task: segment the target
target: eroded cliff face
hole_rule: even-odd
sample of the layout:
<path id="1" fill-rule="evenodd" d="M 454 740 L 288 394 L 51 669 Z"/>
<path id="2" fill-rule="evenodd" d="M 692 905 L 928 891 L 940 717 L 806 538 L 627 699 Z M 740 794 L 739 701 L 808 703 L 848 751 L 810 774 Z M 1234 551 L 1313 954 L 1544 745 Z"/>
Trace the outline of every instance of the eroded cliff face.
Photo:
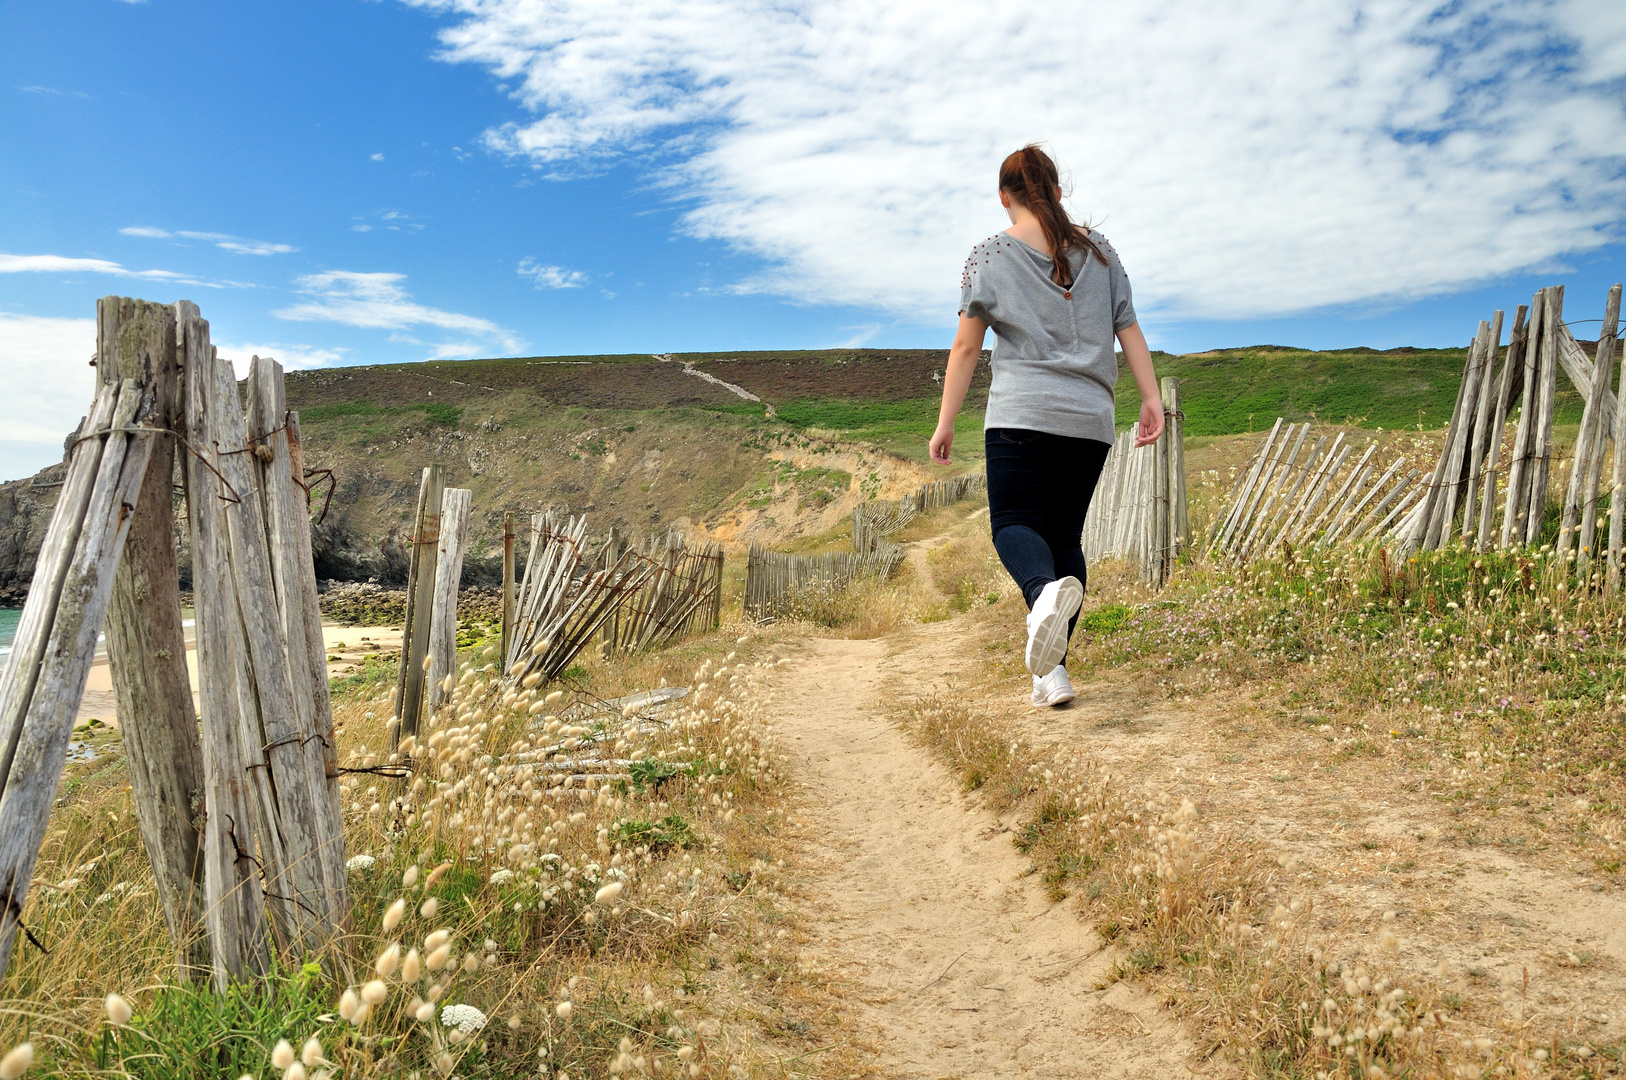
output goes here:
<path id="1" fill-rule="evenodd" d="M 49 467 L 31 478 L 0 484 L 0 606 L 20 606 L 26 596 L 38 556 L 66 471 L 64 464 Z"/>

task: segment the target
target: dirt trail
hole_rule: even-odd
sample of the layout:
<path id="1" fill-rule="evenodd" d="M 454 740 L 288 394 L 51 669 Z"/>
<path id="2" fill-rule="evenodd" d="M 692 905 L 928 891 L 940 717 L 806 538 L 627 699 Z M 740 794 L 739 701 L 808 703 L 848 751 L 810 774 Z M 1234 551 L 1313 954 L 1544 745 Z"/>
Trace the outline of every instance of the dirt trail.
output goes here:
<path id="1" fill-rule="evenodd" d="M 857 990 L 856 1014 L 871 1029 L 858 1035 L 877 1049 L 876 1070 L 888 1078 L 1061 1077 L 1180 1077 L 1222 1074 L 1222 1065 L 1198 1063 L 1179 1025 L 1146 995 L 1121 983 L 1099 990 L 1115 956 L 1066 903 L 1048 902 L 1005 825 L 958 794 L 953 779 L 921 749 L 907 742 L 882 712 L 887 695 L 926 693 L 957 667 L 955 621 L 901 632 L 884 641 L 809 640 L 798 645 L 776 681 L 778 723 L 798 778 L 804 785 L 812 895 L 807 958 L 846 977 Z"/>

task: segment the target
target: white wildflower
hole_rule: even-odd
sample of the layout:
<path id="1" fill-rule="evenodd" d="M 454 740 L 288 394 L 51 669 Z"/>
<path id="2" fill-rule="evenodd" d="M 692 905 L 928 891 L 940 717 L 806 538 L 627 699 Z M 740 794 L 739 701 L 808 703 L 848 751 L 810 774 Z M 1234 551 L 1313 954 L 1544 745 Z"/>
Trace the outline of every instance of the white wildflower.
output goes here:
<path id="1" fill-rule="evenodd" d="M 486 1015 L 473 1006 L 466 1004 L 454 1004 L 442 1008 L 440 1017 L 442 1025 L 449 1028 L 455 1028 L 465 1035 L 471 1035 L 484 1027 L 487 1021 Z"/>

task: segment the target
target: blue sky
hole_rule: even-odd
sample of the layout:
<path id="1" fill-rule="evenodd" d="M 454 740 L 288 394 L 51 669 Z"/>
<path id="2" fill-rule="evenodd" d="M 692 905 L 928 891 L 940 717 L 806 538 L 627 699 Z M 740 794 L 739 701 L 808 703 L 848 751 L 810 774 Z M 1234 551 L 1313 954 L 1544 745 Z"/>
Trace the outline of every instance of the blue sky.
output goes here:
<path id="1" fill-rule="evenodd" d="M 0 476 L 20 476 L 52 461 L 88 396 L 93 302 L 107 293 L 199 302 L 225 354 L 271 353 L 293 367 L 488 355 L 872 346 L 945 346 L 952 333 L 960 262 L 971 244 L 1005 224 L 990 189 L 999 157 L 1028 139 L 1045 140 L 1071 175 L 1075 213 L 1100 222 L 1125 259 L 1152 344 L 1175 351 L 1264 342 L 1317 346 L 1461 343 L 1492 308 L 1513 306 L 1542 284 L 1567 283 L 1572 318 L 1597 318 L 1606 286 L 1626 276 L 1626 4 L 1463 1 L 1439 8 L 1257 0 L 1222 10 L 1191 0 L 1135 4 L 775 3 L 740 0 L 343 0 L 229 4 L 166 0 L 6 0 L 0 19 L 0 374 L 14 391 L 0 408 Z"/>

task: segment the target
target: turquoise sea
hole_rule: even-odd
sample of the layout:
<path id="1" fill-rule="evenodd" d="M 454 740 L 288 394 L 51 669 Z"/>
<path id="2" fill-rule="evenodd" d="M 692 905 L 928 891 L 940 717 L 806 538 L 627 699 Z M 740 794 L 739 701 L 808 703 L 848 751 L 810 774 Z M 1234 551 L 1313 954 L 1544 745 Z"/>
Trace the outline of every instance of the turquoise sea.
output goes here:
<path id="1" fill-rule="evenodd" d="M 21 608 L 0 608 L 0 663 L 10 654 L 15 632 L 21 616 Z"/>

